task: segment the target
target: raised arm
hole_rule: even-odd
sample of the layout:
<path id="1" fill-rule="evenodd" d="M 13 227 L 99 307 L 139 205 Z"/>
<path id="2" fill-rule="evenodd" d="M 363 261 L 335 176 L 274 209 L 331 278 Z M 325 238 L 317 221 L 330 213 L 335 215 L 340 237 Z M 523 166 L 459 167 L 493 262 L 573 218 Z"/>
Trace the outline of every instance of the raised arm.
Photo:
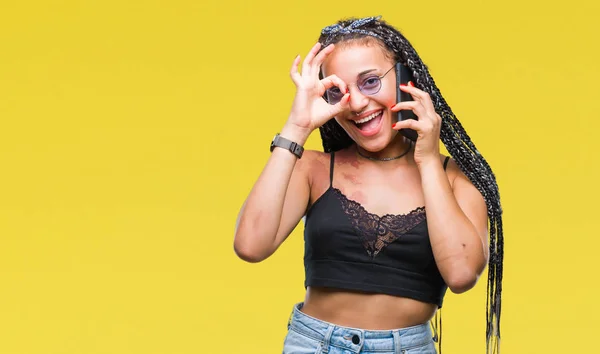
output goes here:
<path id="1" fill-rule="evenodd" d="M 266 165 L 239 212 L 234 237 L 234 250 L 240 258 L 249 262 L 259 262 L 272 255 L 293 230 L 304 215 L 308 205 L 310 193 L 309 176 L 313 153 L 307 152 L 300 160 L 291 152 L 281 148 L 275 148 Z M 345 94 L 341 101 L 335 105 L 329 105 L 322 97 L 329 87 L 338 86 L 342 92 L 347 92 L 346 84 L 334 75 L 319 80 L 320 67 L 327 55 L 334 50 L 333 44 L 322 50 L 318 42 L 311 50 L 304 60 L 301 75 L 298 71 L 299 56 L 294 60 L 290 75 L 297 89 L 289 118 L 279 135 L 298 144 L 303 145 L 311 132 L 348 107 L 349 94 Z"/>
<path id="2" fill-rule="evenodd" d="M 408 86 L 401 86 L 400 89 L 411 94 L 414 100 L 399 103 L 393 107 L 392 111 L 411 109 L 418 116 L 418 120 L 409 119 L 395 124 L 394 129 L 412 128 L 418 132 L 418 138 L 415 147 L 414 158 L 419 168 L 425 203 L 430 241 L 437 266 L 448 287 L 455 293 L 461 293 L 473 288 L 488 262 L 487 239 L 487 208 L 482 195 L 453 162 L 448 166 L 455 177 L 451 184 L 443 168 L 440 160 L 439 143 L 441 118 L 435 111 L 429 94 L 414 87 L 410 82 Z"/>
<path id="3" fill-rule="evenodd" d="M 310 164 L 310 154 L 306 153 L 300 161 L 290 152 L 280 148 L 275 148 L 266 165 L 238 214 L 234 239 L 234 249 L 237 255 L 242 259 L 249 262 L 258 262 L 264 260 L 272 254 L 293 230 L 305 213 L 309 201 L 310 189 L 308 178 L 308 168 Z M 297 131 L 290 128 L 281 131 L 281 136 L 303 145 L 307 137 Z"/>

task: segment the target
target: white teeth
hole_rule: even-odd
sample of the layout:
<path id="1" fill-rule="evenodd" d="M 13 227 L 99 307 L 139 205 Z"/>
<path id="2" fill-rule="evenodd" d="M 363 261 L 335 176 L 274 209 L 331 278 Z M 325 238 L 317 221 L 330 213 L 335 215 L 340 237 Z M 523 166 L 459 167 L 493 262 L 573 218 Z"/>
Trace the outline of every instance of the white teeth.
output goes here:
<path id="1" fill-rule="evenodd" d="M 356 124 L 359 124 L 367 122 L 381 114 L 381 112 L 376 112 L 360 120 L 355 121 Z"/>

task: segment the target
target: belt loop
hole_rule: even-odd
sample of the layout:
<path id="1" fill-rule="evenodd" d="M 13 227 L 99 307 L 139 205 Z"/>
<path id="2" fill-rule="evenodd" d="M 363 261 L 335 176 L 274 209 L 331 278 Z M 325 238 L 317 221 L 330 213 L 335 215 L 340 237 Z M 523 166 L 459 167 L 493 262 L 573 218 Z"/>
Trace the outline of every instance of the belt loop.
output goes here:
<path id="1" fill-rule="evenodd" d="M 400 334 L 398 330 L 394 330 L 393 332 L 394 344 L 394 353 L 397 354 L 402 354 L 403 352 L 401 344 Z"/>
<path id="2" fill-rule="evenodd" d="M 334 325 L 330 324 L 324 337 L 323 343 L 322 346 L 322 353 L 328 353 L 330 340 L 334 329 L 335 327 Z"/>

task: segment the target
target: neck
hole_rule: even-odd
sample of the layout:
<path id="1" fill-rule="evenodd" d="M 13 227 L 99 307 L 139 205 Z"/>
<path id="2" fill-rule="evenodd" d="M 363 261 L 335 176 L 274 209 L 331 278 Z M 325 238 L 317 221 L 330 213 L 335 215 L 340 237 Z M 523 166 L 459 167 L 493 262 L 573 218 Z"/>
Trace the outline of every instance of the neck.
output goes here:
<path id="1" fill-rule="evenodd" d="M 409 159 L 412 154 L 412 147 L 414 144 L 409 140 L 405 138 L 399 133 L 394 140 L 387 146 L 383 149 L 379 151 L 374 152 L 368 151 L 361 147 L 356 144 L 356 149 L 358 154 L 361 158 L 380 162 L 384 162 L 396 160 L 402 160 Z"/>

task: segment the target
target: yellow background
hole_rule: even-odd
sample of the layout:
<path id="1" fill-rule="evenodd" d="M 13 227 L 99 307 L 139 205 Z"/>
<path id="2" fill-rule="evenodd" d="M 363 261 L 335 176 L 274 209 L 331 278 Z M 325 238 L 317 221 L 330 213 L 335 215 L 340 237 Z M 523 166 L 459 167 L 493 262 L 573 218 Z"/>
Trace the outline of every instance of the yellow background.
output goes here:
<path id="1" fill-rule="evenodd" d="M 302 225 L 276 254 L 261 264 L 247 264 L 236 258 L 231 248 L 236 214 L 267 159 L 270 139 L 284 125 L 295 90 L 287 74 L 294 57 L 309 50 L 322 28 L 342 17 L 382 15 L 408 37 L 429 67 L 441 91 L 497 175 L 503 201 L 506 244 L 502 324 L 503 353 L 594 353 L 598 329 L 598 199 L 598 106 L 600 6 L 596 0 L 561 2 L 510 0 L 495 3 L 479 1 L 302 1 L 49 1 L 1 1 L 0 10 L 0 354 L 141 353 L 280 353 L 292 304 L 303 299 Z M 443 315 L 443 353 L 483 353 L 485 344 L 485 277 L 474 290 L 462 295 L 447 294 Z M 320 150 L 319 134 L 313 134 L 306 147 Z"/>

